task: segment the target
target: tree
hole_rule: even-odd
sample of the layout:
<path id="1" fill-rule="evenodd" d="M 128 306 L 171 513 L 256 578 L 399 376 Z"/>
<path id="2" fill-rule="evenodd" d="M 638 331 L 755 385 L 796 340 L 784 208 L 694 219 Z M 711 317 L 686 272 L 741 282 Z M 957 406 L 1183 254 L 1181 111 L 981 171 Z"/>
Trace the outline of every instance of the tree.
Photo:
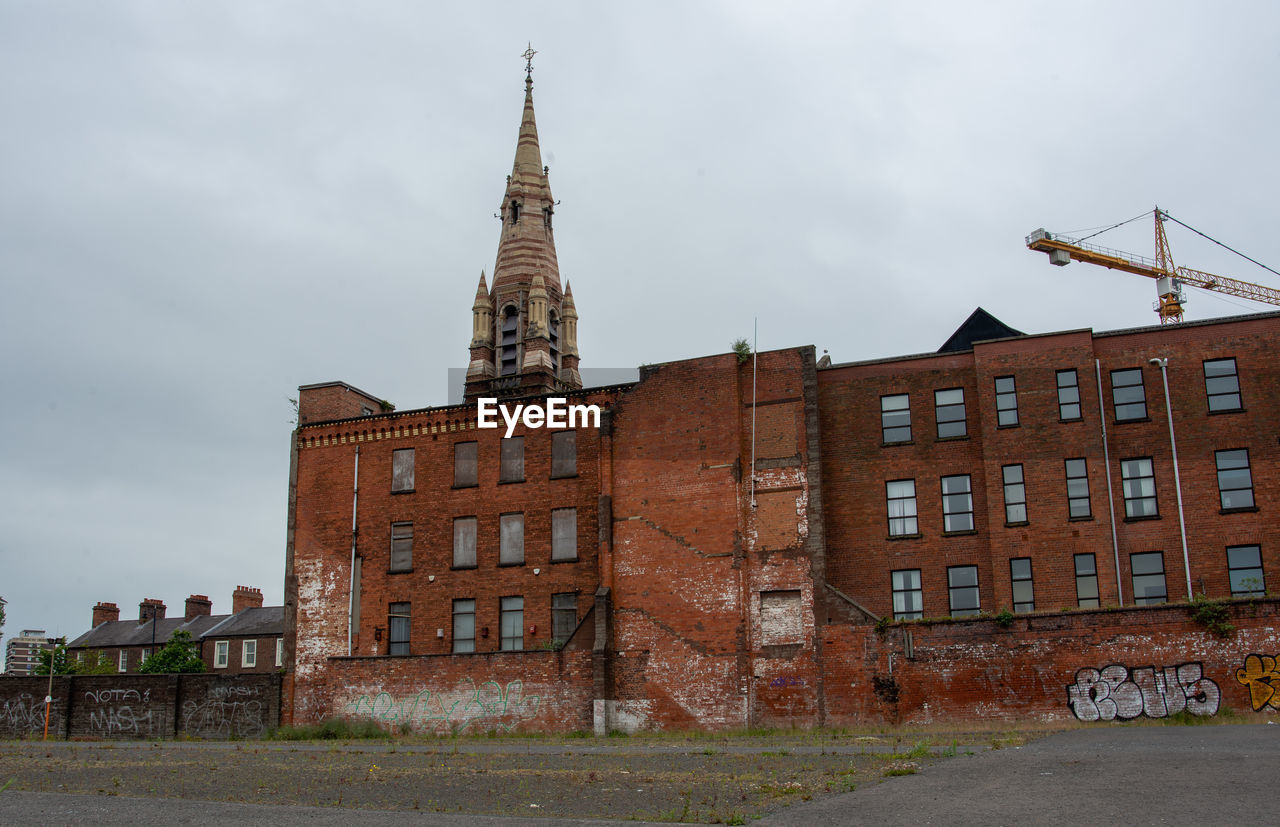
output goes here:
<path id="1" fill-rule="evenodd" d="M 33 675 L 50 675 L 50 663 L 53 662 L 53 675 L 68 675 L 76 673 L 76 665 L 69 657 L 65 645 L 58 643 L 51 648 L 39 650 L 39 663 L 33 668 Z"/>
<path id="2" fill-rule="evenodd" d="M 176 630 L 164 647 L 156 652 L 142 664 L 138 671 L 142 673 L 155 674 L 182 673 L 200 673 L 205 671 L 205 665 L 199 654 L 199 648 L 189 632 L 182 630 Z"/>

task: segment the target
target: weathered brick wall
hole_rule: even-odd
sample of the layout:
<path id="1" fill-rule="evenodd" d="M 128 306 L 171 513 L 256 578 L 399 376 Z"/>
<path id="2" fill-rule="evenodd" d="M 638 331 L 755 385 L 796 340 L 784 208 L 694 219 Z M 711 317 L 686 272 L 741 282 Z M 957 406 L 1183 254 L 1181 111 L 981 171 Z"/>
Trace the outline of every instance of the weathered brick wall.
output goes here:
<path id="1" fill-rule="evenodd" d="M 358 417 L 366 410 L 376 413 L 381 412 L 381 401 L 359 390 L 339 382 L 305 386 L 299 389 L 298 404 L 299 424 L 304 425 L 316 422 Z"/>
<path id="2" fill-rule="evenodd" d="M 534 651 L 457 655 L 384 658 L 334 658 L 329 665 L 330 709 L 334 716 L 370 719 L 393 730 L 442 734 L 526 731 L 549 732 L 589 731 L 592 726 L 592 668 L 590 651 Z"/>
<path id="3" fill-rule="evenodd" d="M 280 722 L 280 678 L 279 674 L 231 676 L 201 675 L 126 675 L 54 677 L 49 714 L 49 737 L 57 738 L 153 739 L 180 736 L 214 739 L 260 738 Z M 0 678 L 0 737 L 31 737 L 43 735 L 45 720 L 44 697 L 49 686 L 48 678 Z"/>
<path id="4" fill-rule="evenodd" d="M 1156 719 L 1185 709 L 1193 714 L 1214 715 L 1224 706 L 1236 711 L 1280 711 L 1280 672 L 1274 668 L 1280 649 L 1280 599 L 1230 603 L 1229 614 L 1236 631 L 1228 638 L 1219 637 L 1191 617 L 1191 608 L 1180 605 L 1020 616 L 1006 628 L 989 619 L 898 624 L 878 633 L 873 626 L 826 628 L 828 725 L 880 722 L 923 724 L 983 719 L 1018 720 L 1122 720 L 1143 715 Z M 909 658 L 905 639 L 909 633 L 913 650 Z M 847 694 L 836 695 L 835 686 L 847 686 Z"/>

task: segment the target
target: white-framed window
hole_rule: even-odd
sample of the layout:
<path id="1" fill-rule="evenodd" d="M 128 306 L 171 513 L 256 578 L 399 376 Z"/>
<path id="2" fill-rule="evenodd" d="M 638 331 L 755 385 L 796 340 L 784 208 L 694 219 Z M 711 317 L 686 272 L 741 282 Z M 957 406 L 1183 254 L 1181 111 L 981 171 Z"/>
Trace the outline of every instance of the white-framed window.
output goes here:
<path id="1" fill-rule="evenodd" d="M 275 667 L 281 667 L 284 665 L 284 642 L 282 637 L 276 639 L 276 644 Z"/>
<path id="2" fill-rule="evenodd" d="M 122 673 L 127 672 L 128 666 L 128 653 L 126 649 L 121 649 L 118 658 L 118 671 Z"/>
<path id="3" fill-rule="evenodd" d="M 149 648 L 145 648 L 141 650 L 141 654 L 139 662 L 139 666 L 145 664 L 147 660 L 151 657 L 152 650 Z"/>
<path id="4" fill-rule="evenodd" d="M 229 661 L 229 641 L 215 641 L 215 647 L 214 668 L 227 668 Z"/>
<path id="5" fill-rule="evenodd" d="M 242 642 L 242 659 L 241 664 L 242 668 L 252 668 L 256 666 L 257 640 L 246 640 Z"/>

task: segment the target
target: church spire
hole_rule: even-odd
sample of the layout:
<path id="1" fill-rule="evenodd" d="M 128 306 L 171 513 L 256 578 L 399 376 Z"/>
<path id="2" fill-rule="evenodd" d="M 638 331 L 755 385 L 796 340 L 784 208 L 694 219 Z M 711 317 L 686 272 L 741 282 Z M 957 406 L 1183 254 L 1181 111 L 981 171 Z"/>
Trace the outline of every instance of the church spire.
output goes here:
<path id="1" fill-rule="evenodd" d="M 542 162 L 532 95 L 532 58 L 535 53 L 531 47 L 522 55 L 526 60 L 525 94 L 514 160 L 498 213 L 502 225 L 487 303 L 478 293 L 473 311 L 472 357 L 467 376 L 466 397 L 542 394 L 581 387 L 576 351 L 568 364 L 562 364 L 561 324 L 566 315 L 553 234 L 554 202 L 548 180 L 549 170 Z M 484 337 L 478 329 L 484 319 L 492 326 L 492 337 Z M 576 340 L 576 315 L 570 306 Z"/>

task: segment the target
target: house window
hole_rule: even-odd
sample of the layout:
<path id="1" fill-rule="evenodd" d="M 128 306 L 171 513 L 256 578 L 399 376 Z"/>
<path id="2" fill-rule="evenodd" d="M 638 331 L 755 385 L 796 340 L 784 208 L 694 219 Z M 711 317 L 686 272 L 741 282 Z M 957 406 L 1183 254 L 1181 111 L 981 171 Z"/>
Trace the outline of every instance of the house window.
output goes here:
<path id="1" fill-rule="evenodd" d="M 1248 453 L 1245 449 L 1216 451 L 1215 458 L 1221 506 L 1223 511 L 1253 508 L 1255 504 Z"/>
<path id="2" fill-rule="evenodd" d="M 893 571 L 891 576 L 894 619 L 917 619 L 922 617 L 922 599 L 921 574 L 919 569 Z"/>
<path id="3" fill-rule="evenodd" d="M 1003 466 L 1002 472 L 1006 525 L 1022 524 L 1027 522 L 1027 512 L 1023 468 L 1021 464 Z"/>
<path id="4" fill-rule="evenodd" d="M 1133 368 L 1110 371 L 1116 422 L 1146 419 L 1147 415 L 1143 378 L 1141 368 Z"/>
<path id="5" fill-rule="evenodd" d="M 151 656 L 151 648 L 142 648 L 139 661 L 139 666 L 144 665 Z"/>
<path id="6" fill-rule="evenodd" d="M 453 568 L 459 569 L 466 568 L 475 568 L 477 564 L 476 555 L 477 521 L 475 516 L 455 518 L 453 522 Z"/>
<path id="7" fill-rule="evenodd" d="M 276 639 L 275 656 L 275 667 L 283 667 L 284 663 L 284 642 L 282 637 Z"/>
<path id="8" fill-rule="evenodd" d="M 935 407 L 938 438 L 947 438 L 965 436 L 967 432 L 964 393 L 962 388 L 935 391 Z"/>
<path id="9" fill-rule="evenodd" d="M 246 640 L 242 642 L 242 660 L 241 664 L 242 668 L 252 668 L 256 666 L 256 660 L 257 640 Z"/>
<path id="10" fill-rule="evenodd" d="M 1148 605 L 1164 603 L 1167 599 L 1167 595 L 1162 552 L 1154 552 L 1134 553 L 1130 555 L 1134 601 L 1136 605 Z"/>
<path id="11" fill-rule="evenodd" d="M 1242 406 L 1236 363 L 1233 357 L 1224 359 L 1208 360 L 1203 363 L 1208 407 L 1210 412 L 1240 410 Z"/>
<path id="12" fill-rule="evenodd" d="M 948 579 L 950 610 L 951 616 L 969 616 L 978 614 L 980 605 L 978 583 L 978 574 L 976 566 L 953 566 L 948 568 Z"/>
<path id="13" fill-rule="evenodd" d="M 452 647 L 453 653 L 471 653 L 476 651 L 475 638 L 475 599 L 454 599 L 452 605 L 453 624 Z"/>
<path id="14" fill-rule="evenodd" d="M 994 378 L 995 386 L 997 418 L 998 427 L 1010 427 L 1019 425 L 1018 406 L 1015 379 L 1012 375 Z"/>
<path id="15" fill-rule="evenodd" d="M 1227 547 L 1228 569 L 1232 596 L 1264 596 L 1266 590 L 1259 545 L 1244 545 Z"/>
<path id="16" fill-rule="evenodd" d="M 1083 519 L 1091 517 L 1091 508 L 1087 464 L 1086 458 L 1075 458 L 1065 460 L 1067 494 L 1070 519 Z"/>
<path id="17" fill-rule="evenodd" d="M 128 666 L 128 654 L 127 650 L 121 649 L 118 656 L 118 672 L 127 672 Z"/>
<path id="18" fill-rule="evenodd" d="M 501 651 L 518 651 L 523 650 L 523 612 L 524 602 L 523 597 L 502 597 L 500 606 Z"/>
<path id="19" fill-rule="evenodd" d="M 577 603 L 578 597 L 576 593 L 560 593 L 552 595 L 552 639 L 554 644 L 563 645 L 575 631 L 577 624 Z"/>
<path id="20" fill-rule="evenodd" d="M 918 534 L 916 495 L 913 479 L 886 482 L 886 490 L 889 530 L 889 536 L 910 536 Z"/>
<path id="21" fill-rule="evenodd" d="M 478 485 L 478 442 L 471 441 L 455 443 L 454 448 L 454 476 L 453 487 L 457 488 L 466 487 L 472 487 Z"/>
<path id="22" fill-rule="evenodd" d="M 1126 518 L 1139 518 L 1157 516 L 1158 512 L 1155 488 L 1153 466 L 1151 458 L 1121 460 L 1122 488 L 1125 504 Z"/>
<path id="23" fill-rule="evenodd" d="M 389 642 L 388 655 L 410 655 L 410 614 L 411 604 L 407 602 L 389 603 Z"/>
<path id="24" fill-rule="evenodd" d="M 389 570 L 395 572 L 412 570 L 413 523 L 409 522 L 398 522 L 391 525 L 391 541 Z"/>
<path id="25" fill-rule="evenodd" d="M 414 461 L 415 449 L 411 448 L 393 450 L 392 487 L 392 492 L 410 492 L 414 490 Z"/>
<path id="26" fill-rule="evenodd" d="M 1100 608 L 1098 580 L 1095 555 L 1091 553 L 1074 554 L 1074 564 L 1078 607 L 1084 608 Z"/>
<path id="27" fill-rule="evenodd" d="M 552 510 L 552 538 L 551 561 L 568 561 L 577 560 L 578 554 L 576 523 L 576 508 L 564 508 Z"/>
<path id="28" fill-rule="evenodd" d="M 911 438 L 911 421 L 909 403 L 909 395 L 905 394 L 881 396 L 882 441 L 888 443 L 909 442 Z"/>
<path id="29" fill-rule="evenodd" d="M 524 480 L 524 436 L 503 438 L 501 446 L 499 482 L 520 482 Z"/>
<path id="30" fill-rule="evenodd" d="M 576 432 L 571 430 L 553 432 L 551 442 L 551 478 L 573 477 L 577 475 L 576 464 Z"/>
<path id="31" fill-rule="evenodd" d="M 1065 421 L 1077 420 L 1082 419 L 1081 402 L 1076 369 L 1057 370 L 1056 377 L 1060 420 Z"/>
<path id="32" fill-rule="evenodd" d="M 974 530 L 973 504 L 970 475 L 956 475 L 941 478 L 944 521 L 944 532 L 948 533 Z"/>
<path id="33" fill-rule="evenodd" d="M 229 660 L 229 641 L 224 641 L 215 642 L 215 647 L 214 668 L 227 668 Z"/>
<path id="34" fill-rule="evenodd" d="M 1012 558 L 1010 562 L 1010 567 L 1013 601 L 1014 612 L 1034 612 L 1034 593 L 1031 558 Z"/>
<path id="35" fill-rule="evenodd" d="M 499 565 L 511 565 L 524 564 L 524 515 L 520 513 L 500 515 L 500 550 Z"/>

